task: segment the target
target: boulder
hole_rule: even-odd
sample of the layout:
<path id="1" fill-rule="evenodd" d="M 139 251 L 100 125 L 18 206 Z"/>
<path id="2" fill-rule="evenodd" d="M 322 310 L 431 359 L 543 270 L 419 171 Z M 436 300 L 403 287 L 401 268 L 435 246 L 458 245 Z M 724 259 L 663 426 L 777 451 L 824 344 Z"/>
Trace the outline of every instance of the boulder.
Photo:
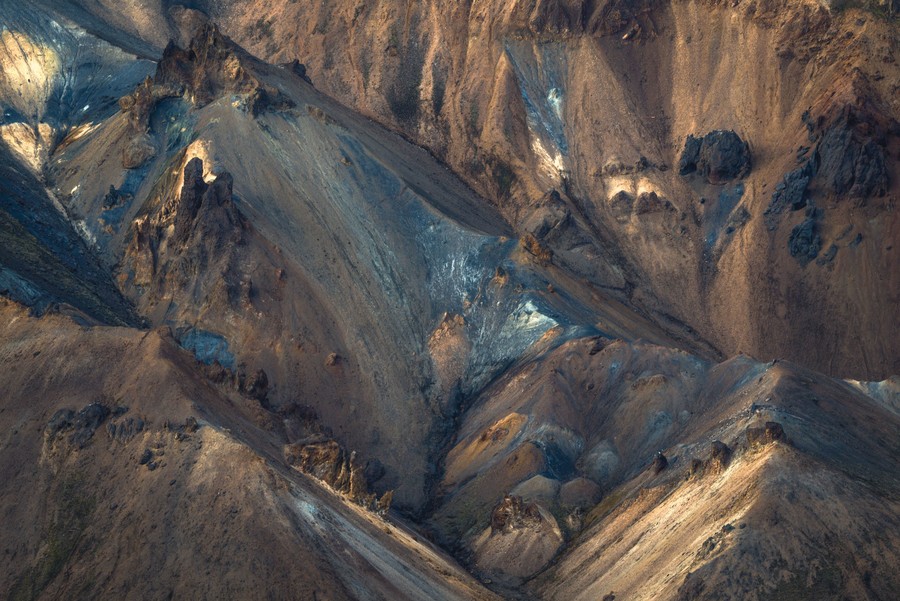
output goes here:
<path id="1" fill-rule="evenodd" d="M 683 176 L 696 172 L 712 184 L 720 184 L 744 177 L 749 173 L 751 165 L 749 145 L 734 132 L 729 130 L 715 130 L 699 138 L 689 135 L 685 142 L 685 146 L 679 161 L 679 173 Z"/>
<path id="2" fill-rule="evenodd" d="M 712 442 L 709 460 L 709 464 L 715 468 L 720 470 L 725 468 L 730 461 L 732 452 L 730 448 L 723 442 L 717 440 Z"/>

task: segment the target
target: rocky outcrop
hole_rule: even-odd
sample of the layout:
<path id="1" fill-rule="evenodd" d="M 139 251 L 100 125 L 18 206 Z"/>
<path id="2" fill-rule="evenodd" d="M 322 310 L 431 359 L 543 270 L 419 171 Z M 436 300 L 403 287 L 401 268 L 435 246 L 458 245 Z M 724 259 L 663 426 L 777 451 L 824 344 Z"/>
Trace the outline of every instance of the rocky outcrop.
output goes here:
<path id="1" fill-rule="evenodd" d="M 772 421 L 767 421 L 763 427 L 751 427 L 746 429 L 746 438 L 751 447 L 786 441 L 786 436 L 783 428 L 780 423 Z"/>
<path id="2" fill-rule="evenodd" d="M 123 166 L 128 169 L 141 167 L 156 154 L 156 146 L 147 134 L 150 124 L 150 117 L 159 102 L 167 98 L 184 97 L 195 107 L 202 107 L 227 93 L 244 96 L 242 106 L 255 117 L 268 110 L 288 110 L 295 104 L 277 88 L 262 83 L 247 66 L 253 59 L 224 36 L 215 25 L 205 22 L 198 25 L 187 49 L 181 48 L 171 41 L 165 49 L 153 77 L 149 77 L 131 93 L 119 99 L 119 108 L 125 113 L 134 136 L 128 143 L 123 154 Z M 305 72 L 299 66 L 293 70 L 305 79 Z"/>
<path id="3" fill-rule="evenodd" d="M 294 468 L 323 482 L 335 491 L 345 495 L 354 503 L 384 515 L 389 510 L 392 498 L 392 491 L 388 491 L 380 498 L 370 491 L 366 479 L 366 467 L 359 462 L 356 451 L 348 452 L 335 440 L 325 440 L 317 442 L 288 444 L 284 448 L 284 457 L 286 462 Z"/>
<path id="4" fill-rule="evenodd" d="M 724 442 L 717 440 L 711 443 L 711 447 L 710 456 L 708 462 L 714 469 L 721 470 L 727 467 L 731 459 L 732 451 Z"/>
<path id="5" fill-rule="evenodd" d="M 889 183 L 885 157 L 885 129 L 874 122 L 873 118 L 852 107 L 848 106 L 825 128 L 813 156 L 819 177 L 828 191 L 836 195 L 846 195 L 857 198 L 863 198 L 886 195 Z"/>
<path id="6" fill-rule="evenodd" d="M 541 520 L 540 512 L 536 503 L 526 503 L 521 497 L 507 495 L 491 512 L 490 524 L 492 532 L 507 531 L 538 525 Z"/>
<path id="7" fill-rule="evenodd" d="M 815 173 L 814 163 L 808 162 L 801 167 L 785 175 L 783 181 L 777 184 L 769 206 L 765 213 L 771 230 L 778 222 L 770 218 L 778 215 L 786 209 L 797 211 L 807 206 L 807 189 Z"/>
<path id="8" fill-rule="evenodd" d="M 547 565 L 563 544 L 563 537 L 554 517 L 538 504 L 524 501 L 521 497 L 508 495 L 492 510 L 489 527 L 474 541 L 473 548 L 475 562 L 477 569 L 506 584 L 515 585 L 537 572 Z"/>
<path id="9" fill-rule="evenodd" d="M 789 239 L 789 253 L 802 265 L 806 265 L 817 257 L 822 247 L 822 241 L 815 218 L 810 216 L 792 229 Z"/>
<path id="10" fill-rule="evenodd" d="M 156 251 L 161 247 L 164 240 L 175 250 L 184 248 L 195 234 L 199 234 L 203 242 L 213 249 L 224 249 L 225 242 L 236 243 L 240 241 L 243 227 L 243 220 L 233 201 L 233 179 L 228 172 L 219 173 L 213 182 L 207 183 L 203 176 L 203 161 L 196 157 L 188 161 L 184 169 L 184 180 L 179 194 L 165 202 L 155 215 L 138 221 L 135 225 L 135 236 L 131 250 L 139 254 L 141 250 L 151 251 L 151 257 L 157 262 Z M 172 235 L 168 238 L 165 227 L 172 224 Z"/>
<path id="11" fill-rule="evenodd" d="M 111 411 L 106 405 L 99 403 L 92 403 L 77 412 L 69 409 L 61 409 L 54 414 L 48 423 L 45 430 L 45 440 L 49 443 L 56 441 L 63 435 L 67 435 L 66 442 L 78 448 L 83 448 L 87 446 L 93 437 L 94 433 L 109 416 Z"/>
<path id="12" fill-rule="evenodd" d="M 712 184 L 720 184 L 744 177 L 750 172 L 751 164 L 749 145 L 733 131 L 716 130 L 698 138 L 692 135 L 687 137 L 679 162 L 679 174 L 685 176 L 696 172 Z"/>
<path id="13" fill-rule="evenodd" d="M 176 243 L 184 244 L 189 237 L 202 202 L 204 192 L 209 188 L 203 179 L 203 164 L 201 159 L 195 158 L 189 161 L 185 167 L 183 185 L 175 208 L 174 229 L 174 239 Z"/>
<path id="14" fill-rule="evenodd" d="M 651 469 L 654 475 L 658 474 L 665 470 L 668 466 L 668 460 L 662 452 L 658 452 L 655 457 L 652 464 Z"/>

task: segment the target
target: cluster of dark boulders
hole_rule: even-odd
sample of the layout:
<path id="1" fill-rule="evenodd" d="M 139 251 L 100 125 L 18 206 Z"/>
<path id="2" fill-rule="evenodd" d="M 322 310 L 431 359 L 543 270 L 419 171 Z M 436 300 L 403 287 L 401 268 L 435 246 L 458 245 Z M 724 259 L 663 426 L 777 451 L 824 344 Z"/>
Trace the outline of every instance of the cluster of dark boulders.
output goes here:
<path id="1" fill-rule="evenodd" d="M 809 216 L 802 222 L 794 227 L 791 232 L 789 238 L 789 251 L 792 257 L 798 260 L 802 265 L 806 265 L 817 257 L 822 247 L 822 241 L 816 220 L 814 216 Z"/>
<path id="2" fill-rule="evenodd" d="M 240 391 L 244 394 L 259 401 L 262 406 L 268 407 L 268 402 L 269 382 L 267 374 L 262 368 L 251 374 L 238 374 L 238 386 Z"/>
<path id="3" fill-rule="evenodd" d="M 45 430 L 45 435 L 51 441 L 57 439 L 64 434 L 68 434 L 67 442 L 79 448 L 83 448 L 87 446 L 98 428 L 109 416 L 111 412 L 110 408 L 100 403 L 92 403 L 77 412 L 69 409 L 61 409 L 54 414 L 49 421 Z"/>
<path id="4" fill-rule="evenodd" d="M 119 443 L 126 443 L 145 430 L 146 425 L 143 419 L 139 417 L 130 417 L 117 422 L 113 421 L 109 421 L 106 427 L 109 437 Z"/>
<path id="5" fill-rule="evenodd" d="M 790 254 L 805 266 L 819 255 L 823 244 L 818 228 L 817 221 L 821 214 L 809 197 L 808 190 L 815 180 L 817 190 L 830 194 L 855 198 L 865 198 L 885 195 L 889 185 L 885 148 L 887 137 L 898 128 L 879 125 L 875 116 L 866 114 L 859 108 L 848 106 L 829 121 L 824 115 L 814 121 L 807 110 L 802 118 L 808 129 L 810 140 L 816 143 L 813 152 L 807 145 L 798 148 L 797 159 L 803 162 L 802 166 L 786 174 L 781 182 L 777 185 L 765 213 L 768 230 L 774 231 L 780 224 L 779 215 L 787 210 L 796 211 L 806 208 L 806 219 L 793 227 L 788 242 Z M 838 249 L 832 245 L 822 258 L 817 261 L 817 265 L 826 265 L 833 261 Z"/>
<path id="6" fill-rule="evenodd" d="M 105 195 L 102 202 L 103 210 L 109 210 L 118 207 L 132 199 L 132 195 L 128 194 L 116 189 L 114 185 L 110 185 L 109 189 Z"/>
<path id="7" fill-rule="evenodd" d="M 727 130 L 715 130 L 702 137 L 688 136 L 679 161 L 679 175 L 686 176 L 696 172 L 712 184 L 720 184 L 744 177 L 749 173 L 751 166 L 750 146 L 733 131 Z"/>
<path id="8" fill-rule="evenodd" d="M 815 173 L 813 162 L 808 162 L 801 167 L 792 171 L 785 175 L 783 181 L 776 185 L 769 207 L 765 211 L 766 216 L 775 216 L 787 209 L 796 211 L 806 207 L 808 202 L 807 195 L 807 189 Z M 777 219 L 769 223 L 769 229 L 774 229 L 777 224 Z"/>

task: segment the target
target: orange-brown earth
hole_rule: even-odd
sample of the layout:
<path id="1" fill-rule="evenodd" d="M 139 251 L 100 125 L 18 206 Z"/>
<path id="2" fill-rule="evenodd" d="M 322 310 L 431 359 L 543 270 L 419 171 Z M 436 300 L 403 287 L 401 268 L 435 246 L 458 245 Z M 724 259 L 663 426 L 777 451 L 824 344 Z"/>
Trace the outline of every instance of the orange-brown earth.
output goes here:
<path id="1" fill-rule="evenodd" d="M 837 8 L 816 1 L 376 2 L 41 2 L 28 7 L 0 6 L 0 293 L 0 430 L 1 589 L 11 598 L 321 598 L 888 599 L 897 588 L 900 425 L 897 268 L 898 36 L 890 5 Z"/>

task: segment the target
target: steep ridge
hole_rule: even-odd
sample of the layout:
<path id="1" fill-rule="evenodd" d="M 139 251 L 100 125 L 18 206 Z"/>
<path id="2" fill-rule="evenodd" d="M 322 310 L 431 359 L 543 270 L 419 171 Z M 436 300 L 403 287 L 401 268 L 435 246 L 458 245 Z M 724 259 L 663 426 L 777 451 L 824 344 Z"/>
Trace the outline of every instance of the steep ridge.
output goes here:
<path id="1" fill-rule="evenodd" d="M 442 3 L 270 2 L 244 4 L 192 3 L 254 54 L 277 63 L 299 58 L 319 88 L 428 148 L 501 209 L 519 233 L 532 232 L 554 249 L 554 261 L 648 312 L 672 330 L 693 329 L 728 356 L 742 350 L 765 359 L 784 357 L 840 377 L 882 378 L 898 371 L 896 339 L 898 280 L 887 262 L 897 237 L 896 198 L 898 131 L 896 22 L 879 11 L 831 7 L 831 3 L 681 0 L 628 3 L 619 1 Z M 687 137 L 733 129 L 751 147 L 753 169 L 741 180 L 711 184 L 675 171 Z M 859 147 L 841 142 L 825 152 L 834 158 L 810 184 L 806 208 L 771 214 L 785 177 L 813 155 L 820 164 L 824 144 L 845 135 L 827 136 L 832 119 L 847 108 L 878 124 L 870 146 L 861 126 L 851 124 L 863 138 Z M 837 164 L 854 162 L 861 146 L 884 168 L 875 186 L 834 186 L 827 173 Z M 162 3 L 143 9 L 146 16 L 175 29 L 175 15 L 204 13 Z M 634 202 L 651 193 L 664 202 Z"/>
<path id="2" fill-rule="evenodd" d="M 279 437 L 258 427 L 252 403 L 232 389 L 211 383 L 191 355 L 178 347 L 169 332 L 97 327 L 86 330 L 62 316 L 29 317 L 22 308 L 0 300 L 0 358 L 5 376 L 0 383 L 1 471 L 5 484 L 2 491 L 4 569 L 0 571 L 0 587 L 13 599 L 58 598 L 104 598 L 137 599 L 173 597 L 271 599 L 494 598 L 444 556 L 398 523 L 386 522 L 361 510 L 288 468 L 281 459 Z"/>
<path id="3" fill-rule="evenodd" d="M 597 327 L 612 335 L 676 343 L 665 331 L 545 262 L 538 247 L 516 243 L 500 216 L 426 154 L 317 93 L 295 68 L 260 64 L 208 25 L 201 25 L 186 50 L 169 45 L 154 75 L 120 101 L 120 111 L 57 150 L 45 176 L 70 215 L 79 215 L 87 237 L 118 275 L 120 286 L 152 324 L 170 324 L 185 345 L 222 348 L 204 357 L 247 373 L 264 370 L 272 384 L 268 399 L 277 406 L 303 398 L 350 448 L 363 449 L 387 467 L 379 490 L 395 489 L 395 502 L 414 510 L 424 505 L 441 449 L 451 435 L 460 404 L 552 329 L 549 345 Z M 447 323 L 459 323 L 456 358 L 446 363 L 436 335 Z M 205 210 L 204 191 L 183 184 L 187 165 L 197 186 L 211 186 L 218 212 Z M 200 164 L 204 182 L 195 176 Z"/>
<path id="4" fill-rule="evenodd" d="M 787 10 L 779 4 L 559 2 L 360 6 L 270 2 L 235 5 L 42 2 L 35 12 L 5 6 L 3 84 L 6 188 L 19 195 L 2 224 L 0 291 L 38 311 L 59 302 L 83 327 L 53 313 L 37 320 L 4 300 L 0 360 L 21 366 L 1 379 L 6 514 L 33 527 L 16 533 L 2 582 L 16 598 L 135 597 L 149 581 L 156 596 L 316 598 L 492 598 L 451 560 L 421 540 L 424 531 L 502 596 L 532 598 L 888 598 L 896 587 L 899 423 L 895 382 L 836 381 L 808 367 L 864 378 L 896 371 L 897 282 L 889 254 L 897 233 L 893 202 L 897 145 L 889 78 L 858 62 L 889 38 L 891 24 L 860 11 L 830 12 L 809 1 Z M 66 79 L 85 110 L 56 109 L 57 62 L 78 65 L 90 47 L 88 76 Z M 312 82 L 427 147 L 466 181 L 428 153 L 318 91 Z M 309 60 L 269 64 L 243 50 L 196 9 L 204 9 L 260 57 Z M 28 116 L 16 108 L 25 63 L 33 77 Z M 722 357 L 739 349 L 801 360 L 797 363 Z M 757 84 L 735 80 L 732 66 L 762 55 L 751 68 Z M 842 50 L 827 37 L 850 28 L 859 38 Z M 138 323 L 123 295 L 152 331 L 95 325 Z M 23 489 L 48 506 L 18 505 Z M 422 47 L 436 54 L 409 70 Z M 298 41 L 297 22 L 314 30 Z M 114 83 L 92 86 L 98 72 Z"/>
<path id="5" fill-rule="evenodd" d="M 539 246 L 516 242 L 501 217 L 425 153 L 317 93 L 293 67 L 269 67 L 251 58 L 208 25 L 201 26 L 185 51 L 169 45 L 153 77 L 121 100 L 121 112 L 62 149 L 47 175 L 56 191 L 79 187 L 80 195 L 67 199 L 66 210 L 84 216 L 85 227 L 110 265 L 116 265 L 120 284 L 152 324 L 170 323 L 181 340 L 225 343 L 224 355 L 207 357 L 250 374 L 262 368 L 273 383 L 270 398 L 276 405 L 304 398 L 351 448 L 365 449 L 387 467 L 380 489 L 395 489 L 395 501 L 415 511 L 424 504 L 441 448 L 452 434 L 453 420 L 463 402 L 548 332 L 551 346 L 572 335 L 594 331 L 677 344 L 666 332 L 562 271 L 547 265 Z M 459 326 L 448 342 L 459 350 L 455 359 L 445 361 L 438 337 L 447 323 Z M 206 211 L 206 179 L 214 201 L 224 212 Z"/>
<path id="6" fill-rule="evenodd" d="M 744 356 L 716 365 L 661 347 L 591 338 L 574 340 L 499 379 L 473 406 L 461 425 L 457 444 L 448 454 L 438 507 L 430 521 L 448 544 L 461 544 L 460 552 L 478 574 L 508 586 L 517 586 L 542 572 L 532 583 L 541 598 L 601 598 L 612 591 L 621 598 L 769 598 L 773 592 L 819 591 L 817 598 L 886 598 L 895 584 L 887 566 L 896 561 L 897 435 L 900 424 L 892 412 L 849 385 L 784 362 L 761 364 Z M 511 528 L 495 518 L 512 499 L 523 504 L 516 512 L 523 518 Z M 867 544 L 867 523 L 886 524 L 883 534 Z"/>

